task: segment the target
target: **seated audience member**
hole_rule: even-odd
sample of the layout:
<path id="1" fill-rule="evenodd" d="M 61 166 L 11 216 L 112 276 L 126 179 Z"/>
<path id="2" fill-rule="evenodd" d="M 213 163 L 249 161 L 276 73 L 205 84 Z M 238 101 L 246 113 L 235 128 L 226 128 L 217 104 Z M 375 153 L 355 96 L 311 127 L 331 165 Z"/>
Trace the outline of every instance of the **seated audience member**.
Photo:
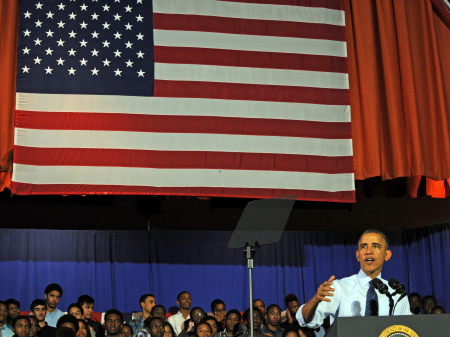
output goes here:
<path id="1" fill-rule="evenodd" d="M 166 314 L 166 310 L 164 306 L 160 305 L 155 305 L 151 310 L 151 317 L 158 317 L 165 321 Z"/>
<path id="2" fill-rule="evenodd" d="M 164 337 L 176 337 L 175 334 L 174 330 L 171 324 L 166 321 L 164 323 Z"/>
<path id="3" fill-rule="evenodd" d="M 140 305 L 142 309 L 142 315 L 131 320 L 129 323 L 133 330 L 133 334 L 135 337 L 137 333 L 143 331 L 147 331 L 144 327 L 144 323 L 145 319 L 151 317 L 151 311 L 156 304 L 156 300 L 154 295 L 150 294 L 145 294 L 140 297 L 139 302 Z"/>
<path id="4" fill-rule="evenodd" d="M 431 314 L 445 314 L 445 309 L 441 306 L 436 306 L 432 309 Z"/>
<path id="5" fill-rule="evenodd" d="M 67 327 L 62 327 L 56 330 L 55 337 L 76 337 L 76 333 L 71 328 Z"/>
<path id="6" fill-rule="evenodd" d="M 31 323 L 28 316 L 17 315 L 13 320 L 11 324 L 12 324 L 12 333 L 13 331 L 15 337 L 28 337 L 31 329 Z"/>
<path id="7" fill-rule="evenodd" d="M 82 307 L 83 313 L 83 317 L 82 317 L 94 331 L 96 335 L 99 334 L 99 336 L 105 335 L 104 334 L 104 330 L 102 326 L 99 322 L 92 320 L 92 317 L 94 309 L 94 300 L 91 296 L 87 295 L 83 295 L 78 298 L 78 305 Z"/>
<path id="8" fill-rule="evenodd" d="M 316 335 L 313 329 L 306 327 L 300 327 L 298 330 L 299 336 L 302 337 L 316 337 Z"/>
<path id="9" fill-rule="evenodd" d="M 417 315 L 421 313 L 420 309 L 421 309 L 422 306 L 421 297 L 419 294 L 414 292 L 414 293 L 409 294 L 408 298 L 410 306 L 410 310 L 412 314 Z"/>
<path id="10" fill-rule="evenodd" d="M 133 335 L 133 331 L 131 327 L 128 323 L 124 323 L 122 326 L 122 328 L 120 334 L 123 337 L 132 337 Z"/>
<path id="11" fill-rule="evenodd" d="M 47 304 L 47 315 L 45 319 L 48 325 L 52 327 L 56 327 L 56 324 L 60 317 L 64 315 L 62 311 L 57 308 L 57 306 L 63 294 L 63 291 L 60 285 L 54 283 L 48 285 L 45 290 L 45 300 Z"/>
<path id="12" fill-rule="evenodd" d="M 431 314 L 432 309 L 437 305 L 437 303 L 436 298 L 430 295 L 426 296 L 422 299 L 422 307 L 425 315 L 426 314 Z"/>
<path id="13" fill-rule="evenodd" d="M 29 337 L 36 337 L 36 336 L 38 332 L 40 327 L 38 321 L 34 316 L 31 315 L 28 317 L 30 321 L 30 328 Z"/>
<path id="14" fill-rule="evenodd" d="M 195 327 L 198 325 L 202 318 L 206 316 L 206 315 L 203 309 L 199 307 L 195 307 L 190 310 L 190 319 L 185 320 L 183 324 L 184 324 L 184 329 L 180 332 L 179 336 L 183 336 L 187 331 L 195 332 Z"/>
<path id="15" fill-rule="evenodd" d="M 70 304 L 67 310 L 67 313 L 74 316 L 77 320 L 82 319 L 83 314 L 83 310 L 81 306 L 77 303 L 73 303 L 71 304 Z"/>
<path id="16" fill-rule="evenodd" d="M 208 316 L 203 317 L 200 323 L 207 323 L 210 325 L 211 329 L 211 336 L 215 336 L 217 334 L 218 330 L 219 323 L 217 321 L 215 317 L 206 315 Z"/>
<path id="17" fill-rule="evenodd" d="M 77 334 L 79 327 L 78 321 L 74 316 L 67 314 L 65 314 L 59 318 L 57 322 L 56 327 L 57 330 L 61 328 L 62 327 L 67 327 L 71 329 Z M 56 336 L 56 331 L 55 334 Z"/>
<path id="18" fill-rule="evenodd" d="M 262 328 L 265 323 L 266 318 L 266 314 L 265 303 L 260 299 L 255 299 L 253 302 L 254 307 L 256 307 L 261 310 L 263 320 L 262 324 Z"/>
<path id="19" fill-rule="evenodd" d="M 253 333 L 254 337 L 260 337 L 261 335 L 262 314 L 260 310 L 256 307 L 254 307 L 253 310 Z M 242 337 L 248 337 L 252 335 L 249 332 L 251 328 L 250 313 L 250 308 L 244 312 L 243 317 L 243 322 L 247 327 L 246 331 L 240 336 Z"/>
<path id="20" fill-rule="evenodd" d="M 241 319 L 241 315 L 239 311 L 235 309 L 231 309 L 233 310 L 228 311 L 225 318 L 225 329 L 217 334 L 220 337 L 231 337 L 238 336 L 239 334 L 239 327 Z"/>
<path id="21" fill-rule="evenodd" d="M 212 335 L 212 331 L 211 326 L 207 323 L 205 322 L 201 323 L 201 322 L 195 326 L 195 330 L 194 332 L 200 337 L 211 337 Z"/>
<path id="22" fill-rule="evenodd" d="M 226 307 L 224 302 L 220 299 L 215 299 L 211 304 L 211 311 L 213 315 L 216 319 L 217 321 L 220 325 L 220 330 L 223 330 L 225 327 L 225 323 Z"/>
<path id="23" fill-rule="evenodd" d="M 12 323 L 14 319 L 20 315 L 20 302 L 12 298 L 5 301 L 6 304 L 8 309 L 8 314 L 6 322 L 7 327 L 8 325 L 12 330 Z"/>
<path id="24" fill-rule="evenodd" d="M 177 337 L 184 327 L 184 322 L 188 319 L 190 319 L 190 310 L 192 303 L 192 299 L 190 293 L 186 291 L 184 291 L 178 294 L 176 303 L 181 308 L 177 314 L 171 316 L 166 320 L 172 325 Z"/>
<path id="25" fill-rule="evenodd" d="M 283 331 L 282 337 L 300 337 L 299 334 L 298 329 L 294 327 L 289 327 Z"/>
<path id="26" fill-rule="evenodd" d="M 123 315 L 119 310 L 115 309 L 111 309 L 107 310 L 104 317 L 105 323 L 106 333 L 106 337 L 118 337 L 122 328 L 123 320 Z"/>
<path id="27" fill-rule="evenodd" d="M 6 325 L 6 321 L 8 316 L 8 310 L 7 305 L 4 301 L 0 301 L 0 333 L 2 337 L 12 337 L 13 335 L 12 329 Z"/>
<path id="28" fill-rule="evenodd" d="M 160 318 L 159 317 L 155 317 L 153 318 L 148 318 L 145 322 L 145 324 L 147 328 L 148 334 L 152 337 L 164 337 L 165 331 L 164 325 L 164 321 Z"/>
<path id="29" fill-rule="evenodd" d="M 263 328 L 262 329 L 262 333 L 264 336 L 275 337 L 281 337 L 284 330 L 284 329 L 279 326 L 279 325 L 281 318 L 281 309 L 278 305 L 274 304 L 272 304 L 267 308 L 266 317 L 267 325 Z"/>
<path id="30" fill-rule="evenodd" d="M 37 299 L 32 302 L 30 306 L 30 310 L 33 315 L 37 320 L 39 327 L 37 334 L 38 337 L 54 337 L 56 331 L 56 327 L 50 327 L 45 321 L 47 313 L 47 302 L 41 299 Z"/>
<path id="31" fill-rule="evenodd" d="M 295 328 L 298 334 L 298 329 L 300 326 L 296 318 L 297 311 L 299 310 L 300 306 L 300 304 L 296 295 L 294 294 L 289 294 L 285 296 L 286 314 L 286 321 L 281 323 L 280 322 L 280 327 L 285 329 L 290 327 Z"/>
<path id="32" fill-rule="evenodd" d="M 77 319 L 79 327 L 79 329 L 76 335 L 76 337 L 87 337 L 89 334 L 90 336 L 90 328 L 86 321 L 85 321 L 82 319 Z"/>

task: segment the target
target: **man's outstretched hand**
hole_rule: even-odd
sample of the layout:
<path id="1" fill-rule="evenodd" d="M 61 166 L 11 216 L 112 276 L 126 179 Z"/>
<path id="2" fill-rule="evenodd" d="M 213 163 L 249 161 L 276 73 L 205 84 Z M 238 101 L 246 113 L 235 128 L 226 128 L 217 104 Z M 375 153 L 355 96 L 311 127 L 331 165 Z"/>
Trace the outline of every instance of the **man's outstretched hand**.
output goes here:
<path id="1" fill-rule="evenodd" d="M 316 294 L 303 306 L 302 311 L 302 315 L 306 324 L 312 321 L 315 315 L 316 309 L 320 302 L 324 301 L 331 302 L 330 297 L 334 296 L 333 292 L 336 290 L 332 287 L 335 277 L 334 275 L 329 278 L 329 280 L 321 284 L 317 290 Z"/>

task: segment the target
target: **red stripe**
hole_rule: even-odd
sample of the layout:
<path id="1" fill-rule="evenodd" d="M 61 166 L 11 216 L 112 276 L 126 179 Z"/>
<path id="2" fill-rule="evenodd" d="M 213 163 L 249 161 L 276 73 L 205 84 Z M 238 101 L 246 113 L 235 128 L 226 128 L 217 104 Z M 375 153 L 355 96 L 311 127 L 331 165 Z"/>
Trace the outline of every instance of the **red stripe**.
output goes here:
<path id="1" fill-rule="evenodd" d="M 155 80 L 155 97 L 174 97 L 197 98 L 222 99 L 262 101 L 287 102 L 338 105 L 349 105 L 349 89 L 332 89 L 305 87 L 250 84 L 213 82 L 189 81 Z"/>
<path id="2" fill-rule="evenodd" d="M 262 4 L 285 5 L 299 6 L 312 7 L 320 7 L 338 10 L 344 10 L 344 0 L 220 0 L 218 1 L 232 2 L 251 3 Z"/>
<path id="3" fill-rule="evenodd" d="M 298 200 L 321 201 L 355 203 L 355 191 L 331 192 L 304 190 L 264 189 L 221 188 L 196 187 L 194 188 L 174 188 L 135 186 L 101 185 L 82 185 L 34 184 L 18 183 L 13 181 L 12 184 L 12 193 L 16 195 L 28 195 L 33 194 L 50 195 L 78 195 L 105 194 L 128 195 L 170 195 L 193 196 L 227 197 L 268 198 L 290 195 L 296 195 Z"/>
<path id="4" fill-rule="evenodd" d="M 265 20 L 234 18 L 213 16 L 153 13 L 153 20 L 154 29 L 209 32 L 235 34 L 269 36 L 330 40 L 339 41 L 346 41 L 346 31 L 344 26 L 314 23 L 285 21 Z"/>
<path id="5" fill-rule="evenodd" d="M 161 151 L 139 150 L 103 149 L 57 148 L 44 148 L 24 147 L 15 145 L 14 150 L 14 162 L 18 164 L 48 166 L 97 166 L 130 167 L 181 169 L 208 169 L 289 171 L 300 172 L 311 172 L 332 174 L 345 173 L 353 173 L 352 156 L 342 157 L 332 157 L 301 155 L 246 153 L 236 153 L 193 151 Z"/>
<path id="6" fill-rule="evenodd" d="M 316 71 L 346 73 L 348 72 L 347 61 L 347 57 L 341 57 L 314 55 L 267 52 L 246 51 L 232 50 L 225 50 L 202 48 L 180 47 L 173 47 L 155 46 L 154 49 L 155 62 L 164 63 L 187 64 L 195 64 L 225 66 L 243 67 L 266 68 Z"/>
<path id="7" fill-rule="evenodd" d="M 17 110 L 15 118 L 15 127 L 22 128 L 60 130 L 92 130 L 115 131 L 174 133 L 236 134 L 241 135 L 276 136 L 335 139 L 351 139 L 351 124 L 347 122 L 326 122 L 273 119 L 243 118 L 198 116 L 176 116 L 109 113 L 90 113 L 23 111 Z"/>

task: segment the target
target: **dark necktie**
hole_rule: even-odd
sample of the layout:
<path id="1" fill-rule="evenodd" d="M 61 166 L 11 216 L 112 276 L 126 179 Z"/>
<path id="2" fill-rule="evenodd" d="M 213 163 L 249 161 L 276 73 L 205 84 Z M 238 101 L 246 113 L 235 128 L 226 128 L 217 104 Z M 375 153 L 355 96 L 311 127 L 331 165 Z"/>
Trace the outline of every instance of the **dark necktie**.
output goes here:
<path id="1" fill-rule="evenodd" d="M 367 291 L 366 302 L 365 316 L 378 316 L 378 298 L 375 289 L 372 284 L 372 280 L 369 283 L 369 290 Z"/>

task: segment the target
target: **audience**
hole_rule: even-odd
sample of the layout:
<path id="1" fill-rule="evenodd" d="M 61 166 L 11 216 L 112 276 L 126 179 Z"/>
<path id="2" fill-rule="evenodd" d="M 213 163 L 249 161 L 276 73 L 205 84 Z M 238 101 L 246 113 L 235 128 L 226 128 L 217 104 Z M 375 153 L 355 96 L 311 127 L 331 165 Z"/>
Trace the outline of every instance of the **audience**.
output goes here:
<path id="1" fill-rule="evenodd" d="M 441 306 L 436 306 L 432 309 L 431 314 L 445 314 L 445 309 Z"/>
<path id="2" fill-rule="evenodd" d="M 211 311 L 217 321 L 220 325 L 221 330 L 225 328 L 225 323 L 226 307 L 224 302 L 220 299 L 215 299 L 211 304 Z"/>
<path id="3" fill-rule="evenodd" d="M 123 316 L 121 312 L 119 310 L 115 309 L 111 309 L 107 310 L 104 317 L 105 321 L 106 337 L 118 337 L 120 336 L 120 332 L 122 329 L 123 320 Z"/>
<path id="4" fill-rule="evenodd" d="M 414 292 L 414 293 L 409 294 L 408 298 L 410 306 L 410 310 L 412 314 L 417 315 L 421 313 L 420 308 L 421 310 L 422 304 L 421 297 L 418 293 Z"/>
<path id="5" fill-rule="evenodd" d="M 225 328 L 222 332 L 221 330 L 218 334 L 218 337 L 233 337 L 239 335 L 239 324 L 241 320 L 241 315 L 239 311 L 235 309 L 231 309 L 233 310 L 228 311 L 225 317 Z"/>
<path id="6" fill-rule="evenodd" d="M 133 332 L 132 328 L 129 324 L 125 323 L 124 323 L 120 332 L 120 336 L 123 337 L 131 337 L 133 336 Z"/>
<path id="7" fill-rule="evenodd" d="M 30 328 L 29 337 L 36 337 L 36 336 L 38 332 L 40 327 L 38 323 L 38 320 L 33 316 L 31 315 L 28 317 L 30 321 Z"/>
<path id="8" fill-rule="evenodd" d="M 161 318 L 164 322 L 166 319 L 166 310 L 164 306 L 160 305 L 156 305 L 152 308 L 150 317 L 157 317 Z"/>
<path id="9" fill-rule="evenodd" d="M 71 304 L 70 304 L 67 310 L 67 313 L 72 315 L 77 319 L 82 319 L 83 314 L 83 310 L 81 306 L 77 303 L 73 303 Z"/>
<path id="10" fill-rule="evenodd" d="M 36 319 L 39 326 L 37 333 L 37 337 L 53 337 L 56 331 L 56 327 L 51 327 L 47 324 L 46 320 L 47 314 L 47 302 L 41 299 L 36 299 L 31 303 L 30 308 L 31 313 Z"/>
<path id="11" fill-rule="evenodd" d="M 83 295 L 78 298 L 78 305 L 81 307 L 83 311 L 83 315 L 82 319 L 84 319 L 93 330 L 95 333 L 97 337 L 105 336 L 104 335 L 104 330 L 102 326 L 99 322 L 92 320 L 92 317 L 94 309 L 94 305 L 95 301 L 94 300 L 91 296 L 87 295 Z"/>
<path id="12" fill-rule="evenodd" d="M 267 308 L 266 317 L 267 324 L 268 325 L 261 329 L 264 336 L 275 337 L 282 337 L 282 336 L 284 329 L 279 326 L 279 325 L 281 318 L 281 308 L 276 304 L 272 304 Z"/>
<path id="13" fill-rule="evenodd" d="M 194 327 L 195 331 L 194 332 L 200 337 L 211 337 L 212 333 L 212 331 L 211 327 L 208 323 L 204 322 L 201 322 L 195 326 Z"/>
<path id="14" fill-rule="evenodd" d="M 28 337 L 31 329 L 31 323 L 28 316 L 18 315 L 12 320 L 12 331 L 16 337 Z"/>
<path id="15" fill-rule="evenodd" d="M 437 303 L 436 298 L 430 295 L 426 296 L 422 299 L 422 307 L 425 315 L 426 314 L 431 314 L 432 309 L 437 305 Z"/>
<path id="16" fill-rule="evenodd" d="M 79 337 L 87 337 L 90 332 L 90 329 L 86 321 L 82 319 L 77 319 L 79 327 L 78 331 L 76 336 Z"/>
<path id="17" fill-rule="evenodd" d="M 13 333 L 11 327 L 7 326 L 6 322 L 8 315 L 8 309 L 7 305 L 4 301 L 0 301 L 0 334 L 4 337 L 12 337 Z"/>
<path id="18" fill-rule="evenodd" d="M 56 327 L 57 330 L 63 327 L 66 327 L 72 329 L 75 333 L 76 334 L 78 332 L 79 328 L 78 320 L 72 315 L 66 314 L 59 318 L 57 322 Z"/>
<path id="19" fill-rule="evenodd" d="M 176 302 L 180 309 L 178 313 L 169 317 L 167 320 L 172 326 L 177 337 L 184 328 L 184 322 L 188 319 L 190 319 L 190 310 L 192 303 L 191 293 L 184 291 L 179 293 L 177 297 L 177 301 Z"/>
<path id="20" fill-rule="evenodd" d="M 262 313 L 260 309 L 254 306 L 253 311 L 253 336 L 256 337 L 260 337 L 261 335 Z M 246 324 L 247 330 L 240 336 L 244 337 L 248 337 L 252 335 L 249 332 L 251 329 L 250 310 L 250 308 L 244 312 L 243 317 L 243 322 L 245 326 Z"/>
<path id="21" fill-rule="evenodd" d="M 150 319 L 145 321 L 147 330 L 151 337 L 164 337 L 165 333 L 164 321 L 160 318 L 159 317 L 155 317 L 154 318 L 150 318 Z"/>
<path id="22" fill-rule="evenodd" d="M 20 315 L 20 303 L 16 300 L 12 298 L 5 301 L 6 304 L 8 309 L 8 313 L 6 323 L 7 327 L 8 325 L 12 330 L 13 325 L 12 324 L 13 320 Z"/>
<path id="23" fill-rule="evenodd" d="M 61 316 L 65 315 L 62 311 L 57 308 L 57 306 L 63 293 L 61 286 L 55 283 L 48 285 L 45 290 L 45 299 L 47 306 L 47 314 L 45 320 L 50 327 L 56 327 L 57 322 Z"/>
<path id="24" fill-rule="evenodd" d="M 156 300 L 154 295 L 150 294 L 145 294 L 141 296 L 139 300 L 139 304 L 142 309 L 142 315 L 133 319 L 129 322 L 130 325 L 133 330 L 133 335 L 136 336 L 138 332 L 142 332 L 142 331 L 146 332 L 147 330 L 144 326 L 144 322 L 147 318 L 151 317 L 151 310 L 155 307 L 156 303 Z"/>
<path id="25" fill-rule="evenodd" d="M 300 307 L 300 303 L 296 295 L 294 294 L 289 294 L 285 296 L 286 314 L 286 321 L 282 323 L 280 323 L 280 327 L 285 329 L 290 328 L 292 328 L 298 332 L 298 329 L 300 326 L 296 318 L 296 314 Z"/>
<path id="26" fill-rule="evenodd" d="M 76 337 L 76 333 L 73 330 L 73 329 L 66 327 L 62 327 L 56 331 L 55 336 L 56 337 Z"/>
<path id="27" fill-rule="evenodd" d="M 200 322 L 201 323 L 207 323 L 210 325 L 211 329 L 211 335 L 214 336 L 217 334 L 219 324 L 214 316 L 206 316 L 205 318 L 204 316 Z"/>
<path id="28" fill-rule="evenodd" d="M 175 334 L 174 330 L 171 324 L 166 321 L 164 323 L 164 328 L 165 332 L 164 333 L 164 337 L 176 337 Z"/>

